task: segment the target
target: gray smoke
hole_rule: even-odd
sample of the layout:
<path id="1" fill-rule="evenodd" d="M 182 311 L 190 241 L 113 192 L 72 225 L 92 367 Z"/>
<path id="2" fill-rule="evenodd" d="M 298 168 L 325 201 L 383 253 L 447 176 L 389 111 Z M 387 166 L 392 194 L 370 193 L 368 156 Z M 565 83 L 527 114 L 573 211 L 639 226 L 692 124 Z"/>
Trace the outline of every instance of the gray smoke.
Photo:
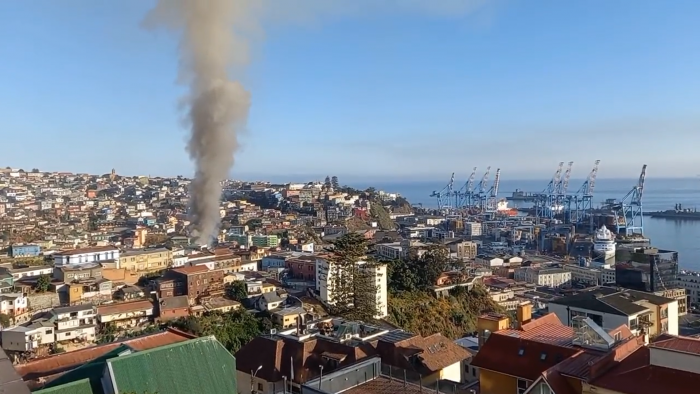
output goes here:
<path id="1" fill-rule="evenodd" d="M 251 18 L 249 2 L 243 0 L 160 0 L 144 21 L 147 27 L 166 27 L 180 34 L 180 78 L 189 88 L 183 103 L 185 107 L 185 121 L 190 130 L 190 134 L 187 149 L 195 167 L 195 178 L 190 188 L 191 202 L 190 208 L 194 234 L 200 244 L 209 244 L 217 234 L 220 221 L 219 205 L 222 188 L 220 183 L 226 179 L 234 163 L 234 154 L 238 147 L 237 135 L 245 126 L 250 105 L 250 95 L 238 81 L 231 80 L 228 76 L 230 66 L 247 62 L 247 47 L 245 37 L 235 29 L 238 22 L 250 23 Z"/>

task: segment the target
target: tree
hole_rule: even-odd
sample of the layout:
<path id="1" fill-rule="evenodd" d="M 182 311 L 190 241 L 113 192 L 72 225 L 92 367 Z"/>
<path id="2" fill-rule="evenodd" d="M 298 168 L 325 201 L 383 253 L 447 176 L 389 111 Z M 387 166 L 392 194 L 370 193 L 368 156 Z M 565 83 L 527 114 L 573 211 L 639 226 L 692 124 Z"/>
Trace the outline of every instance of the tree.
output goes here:
<path id="1" fill-rule="evenodd" d="M 38 277 L 35 288 L 37 292 L 44 292 L 48 291 L 51 281 L 50 277 L 47 275 L 42 275 Z"/>
<path id="2" fill-rule="evenodd" d="M 331 178 L 328 176 L 327 175 L 324 182 L 324 186 L 328 189 L 332 187 L 332 185 Z"/>
<path id="3" fill-rule="evenodd" d="M 435 245 L 430 247 L 416 260 L 414 255 L 413 260 L 413 264 L 418 270 L 418 283 L 420 288 L 425 289 L 434 286 L 440 275 L 447 270 L 449 259 L 449 254 L 447 248 Z"/>
<path id="4" fill-rule="evenodd" d="M 9 315 L 2 313 L 0 313 L 0 327 L 5 328 L 10 327 L 11 325 L 11 319 Z"/>
<path id="5" fill-rule="evenodd" d="M 207 313 L 200 317 L 190 316 L 182 318 L 170 323 L 170 325 L 198 336 L 206 336 L 213 335 L 232 353 L 234 353 L 251 340 L 262 333 L 266 324 L 263 319 L 258 319 L 252 314 L 244 310 L 238 310 L 230 313 L 212 312 Z"/>
<path id="6" fill-rule="evenodd" d="M 411 266 L 407 260 L 397 259 L 389 262 L 387 267 L 388 283 L 387 283 L 389 291 L 395 294 L 396 293 L 404 291 L 412 291 L 418 288 L 419 280 L 417 271 Z"/>
<path id="7" fill-rule="evenodd" d="M 333 176 L 331 179 L 331 184 L 334 190 L 338 190 L 340 187 L 339 183 L 338 178 L 337 176 Z"/>
<path id="8" fill-rule="evenodd" d="M 243 300 L 247 298 L 247 290 L 246 285 L 244 281 L 235 281 L 227 285 L 226 290 L 226 294 L 230 299 L 234 300 L 239 301 Z"/>
<path id="9" fill-rule="evenodd" d="M 41 171 L 37 168 L 34 168 L 30 171 L 33 173 L 38 173 Z"/>
<path id="10" fill-rule="evenodd" d="M 329 271 L 327 275 L 332 296 L 329 301 L 331 313 L 352 320 L 372 321 L 377 314 L 379 307 L 376 301 L 377 286 L 375 280 L 375 272 L 376 262 L 366 258 L 368 240 L 362 235 L 354 232 L 343 235 L 333 243 L 332 256 L 329 260 Z"/>

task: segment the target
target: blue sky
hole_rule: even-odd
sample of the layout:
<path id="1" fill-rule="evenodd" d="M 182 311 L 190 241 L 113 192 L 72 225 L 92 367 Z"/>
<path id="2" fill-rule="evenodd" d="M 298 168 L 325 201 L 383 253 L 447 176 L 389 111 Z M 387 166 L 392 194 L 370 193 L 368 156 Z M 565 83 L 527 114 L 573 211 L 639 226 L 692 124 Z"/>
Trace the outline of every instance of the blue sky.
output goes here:
<path id="1" fill-rule="evenodd" d="M 264 36 L 252 40 L 250 66 L 240 76 L 253 97 L 250 118 L 232 176 L 240 178 L 311 179 L 335 174 L 346 179 L 447 179 L 452 171 L 465 178 L 474 166 L 502 168 L 502 178 L 550 178 L 559 161 L 575 161 L 573 177 L 584 178 L 596 159 L 601 159 L 600 177 L 637 178 L 642 164 L 647 163 L 649 177 L 700 175 L 700 156 L 695 152 L 700 141 L 700 28 L 697 23 L 700 1 L 593 0 L 581 1 L 538 0 L 448 1 L 437 7 L 434 0 L 386 1 L 383 6 L 353 9 L 343 2 L 324 8 L 318 0 L 298 0 L 293 8 L 278 7 L 276 15 L 263 18 Z M 177 44 L 174 36 L 142 29 L 139 24 L 154 2 L 137 0 L 8 0 L 0 2 L 0 102 L 2 106 L 0 154 L 3 166 L 106 173 L 113 167 L 123 174 L 190 175 L 193 168 L 184 149 L 187 132 L 181 126 L 177 103 L 184 90 L 177 83 Z"/>

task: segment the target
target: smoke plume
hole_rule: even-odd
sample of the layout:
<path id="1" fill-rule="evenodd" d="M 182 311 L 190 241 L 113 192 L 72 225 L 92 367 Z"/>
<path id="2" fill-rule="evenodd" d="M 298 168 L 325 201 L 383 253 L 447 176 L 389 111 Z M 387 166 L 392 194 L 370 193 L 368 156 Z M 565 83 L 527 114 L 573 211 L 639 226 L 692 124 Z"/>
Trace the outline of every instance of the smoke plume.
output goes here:
<path id="1" fill-rule="evenodd" d="M 219 205 L 222 188 L 220 183 L 226 179 L 234 163 L 234 154 L 238 147 L 238 135 L 245 125 L 250 105 L 250 95 L 239 82 L 229 79 L 228 72 L 232 65 L 245 63 L 247 59 L 247 47 L 245 37 L 235 29 L 238 22 L 251 23 L 250 3 L 244 0 L 160 0 L 144 21 L 146 27 L 165 27 L 180 34 L 180 81 L 188 85 L 188 94 L 184 97 L 185 121 L 190 131 L 187 150 L 195 166 L 195 177 L 190 188 L 190 214 L 195 236 L 200 244 L 209 244 L 217 234 L 220 220 Z"/>

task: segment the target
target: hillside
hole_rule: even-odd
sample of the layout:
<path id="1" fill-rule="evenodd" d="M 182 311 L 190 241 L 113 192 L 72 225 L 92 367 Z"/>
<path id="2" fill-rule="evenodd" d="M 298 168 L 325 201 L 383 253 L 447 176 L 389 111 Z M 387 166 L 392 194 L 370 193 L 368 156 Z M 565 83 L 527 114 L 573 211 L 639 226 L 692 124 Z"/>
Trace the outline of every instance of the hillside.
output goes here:
<path id="1" fill-rule="evenodd" d="M 476 331 L 476 321 L 478 316 L 487 312 L 505 312 L 488 295 L 485 289 L 476 286 L 473 291 L 460 290 L 454 291 L 450 297 L 439 299 L 426 292 L 418 291 L 390 295 L 388 305 L 389 316 L 387 320 L 407 331 L 426 336 L 438 332 L 452 339 L 456 339 Z"/>

